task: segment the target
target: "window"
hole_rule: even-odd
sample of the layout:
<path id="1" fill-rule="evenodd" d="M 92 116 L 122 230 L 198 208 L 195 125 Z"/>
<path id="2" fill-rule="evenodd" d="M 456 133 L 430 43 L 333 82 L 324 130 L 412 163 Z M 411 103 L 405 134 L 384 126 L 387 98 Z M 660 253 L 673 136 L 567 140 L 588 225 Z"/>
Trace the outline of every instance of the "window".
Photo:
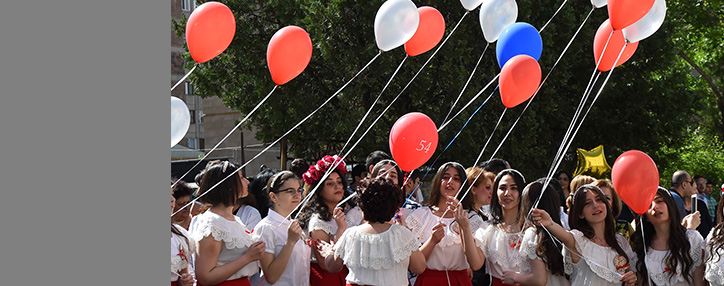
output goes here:
<path id="1" fill-rule="evenodd" d="M 189 82 L 185 82 L 185 94 L 188 95 L 194 95 L 194 86 L 193 84 Z"/>
<path id="2" fill-rule="evenodd" d="M 186 11 L 189 12 L 193 10 L 192 7 L 193 4 L 195 7 L 195 1 L 193 0 L 181 0 L 181 7 L 182 11 Z"/>
<path id="3" fill-rule="evenodd" d="M 196 122 L 196 111 L 194 110 L 189 110 L 190 116 L 190 124 L 195 124 Z"/>
<path id="4" fill-rule="evenodd" d="M 197 149 L 196 144 L 197 146 L 197 139 L 195 138 L 188 138 L 188 147 L 193 149 Z"/>
<path id="5" fill-rule="evenodd" d="M 205 139 L 201 138 L 198 138 L 198 149 L 204 149 L 205 147 Z"/>

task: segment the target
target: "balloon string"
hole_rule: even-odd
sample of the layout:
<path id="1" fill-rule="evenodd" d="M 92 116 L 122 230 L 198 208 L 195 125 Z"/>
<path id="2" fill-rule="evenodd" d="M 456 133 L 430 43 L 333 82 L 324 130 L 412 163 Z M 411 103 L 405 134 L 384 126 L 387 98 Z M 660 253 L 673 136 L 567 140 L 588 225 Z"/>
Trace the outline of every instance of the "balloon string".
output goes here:
<path id="1" fill-rule="evenodd" d="M 562 246 L 561 250 L 562 249 L 564 248 L 568 250 L 571 255 L 575 255 L 591 264 L 595 265 L 602 269 L 604 269 L 614 274 L 620 278 L 622 275 L 617 272 L 599 264 L 581 253 L 578 253 L 574 252 L 570 249 L 561 241 L 550 233 L 550 231 L 544 226 L 540 226 L 546 231 L 553 241 L 557 248 L 558 243 Z M 586 239 L 588 238 L 584 238 L 582 239 Z"/>
<path id="2" fill-rule="evenodd" d="M 505 108 L 501 114 L 493 130 L 490 134 L 487 141 L 472 167 L 477 166 L 483 153 L 498 127 L 504 116 L 508 108 Z M 461 204 L 463 199 L 467 195 L 471 188 L 472 188 L 473 184 L 470 184 L 467 190 L 462 197 L 460 197 L 458 204 Z M 462 190 L 461 187 L 456 193 L 454 197 L 458 199 L 458 196 Z M 476 182 L 482 172 L 480 172 L 472 182 Z M 441 220 L 449 209 L 450 208 L 446 208 L 441 217 Z M 467 175 L 465 178 L 461 186 L 464 186 L 467 181 Z"/>
<path id="3" fill-rule="evenodd" d="M 488 48 L 490 43 L 488 42 L 485 47 L 478 60 L 475 66 L 460 93 L 452 105 L 445 118 L 442 122 L 446 122 L 448 119 L 454 108 L 458 102 L 470 82 L 484 55 Z"/>
<path id="4" fill-rule="evenodd" d="M 385 90 L 386 90 L 391 82 L 395 77 L 406 60 L 409 56 L 406 55 L 387 82 L 367 111 L 363 117 L 359 122 L 354 130 L 341 149 L 338 155 L 340 155 L 350 142 L 359 129 L 362 124 L 368 116 L 380 99 Z"/>
<path id="5" fill-rule="evenodd" d="M 191 172 L 195 168 L 214 151 L 219 147 L 222 142 L 223 142 L 235 131 L 259 108 L 272 94 L 279 86 L 275 84 L 275 87 L 255 106 L 236 126 L 230 130 L 226 136 L 224 137 L 210 150 L 199 160 L 183 175 L 172 185 L 172 188 L 183 178 Z"/>
<path id="6" fill-rule="evenodd" d="M 639 218 L 641 228 L 642 240 L 642 244 L 644 247 L 644 264 L 645 266 L 648 259 L 648 252 L 646 244 L 645 236 L 645 232 L 643 226 L 643 216 L 642 214 Z M 648 285 L 653 285 L 651 282 L 650 273 L 647 272 L 647 277 Z"/>
<path id="7" fill-rule="evenodd" d="M 200 198 L 209 192 L 214 189 L 224 181 L 235 174 L 251 162 L 260 156 L 286 136 L 311 117 L 330 101 L 360 74 L 373 62 L 380 56 L 382 52 L 381 51 L 374 57 L 360 70 L 348 81 L 339 89 L 316 109 L 308 115 L 293 127 L 275 141 L 269 145 L 259 153 L 251 159 L 246 162 L 241 166 L 234 172 L 226 177 L 210 188 L 205 192 L 192 200 L 187 204 L 187 206 L 192 204 Z M 176 214 L 178 211 L 174 213 L 173 212 L 172 216 Z"/>
<path id="8" fill-rule="evenodd" d="M 348 156 L 361 141 L 364 137 L 374 126 L 396 101 L 401 95 L 410 85 L 427 65 L 430 61 L 444 45 L 457 28 L 462 20 L 468 13 L 467 10 L 458 23 L 454 28 L 448 35 L 420 68 L 417 72 L 408 82 L 405 86 L 398 94 L 386 107 L 370 125 L 362 135 L 358 139 L 342 158 L 342 160 Z M 322 178 L 325 178 L 330 174 L 326 172 Z M 313 194 L 316 189 L 316 186 L 310 194 Z M 339 163 L 335 162 L 334 166 L 336 167 Z M 331 167 L 328 171 L 332 169 Z M 304 203 L 306 204 L 306 200 Z"/>
<path id="9" fill-rule="evenodd" d="M 198 65 L 198 62 L 196 62 L 190 71 L 179 80 L 171 89 L 171 91 L 172 91 L 182 82 L 193 72 Z"/>
<path id="10" fill-rule="evenodd" d="M 543 31 L 552 20 L 558 13 L 563 7 L 566 4 L 567 0 L 564 0 L 562 4 L 561 4 L 557 10 L 553 15 L 545 24 L 539 31 L 539 33 Z"/>
<path id="11" fill-rule="evenodd" d="M 575 130 L 571 136 L 565 147 L 566 151 L 569 148 L 574 139 L 588 114 L 600 95 L 602 91 L 609 79 L 615 68 L 615 65 L 614 65 L 607 75 L 599 89 L 599 90 L 591 103 L 578 124 Z M 619 60 L 628 43 L 625 43 L 617 57 L 615 63 Z M 558 167 L 562 160 L 559 159 L 554 169 Z M 547 178 L 546 185 L 549 183 L 551 178 Z M 539 196 L 539 200 L 542 195 Z"/>
<path id="12" fill-rule="evenodd" d="M 459 115 L 471 104 L 496 80 L 497 80 L 500 75 L 500 73 L 498 73 L 495 77 L 484 86 L 474 97 L 469 100 L 467 104 L 460 109 L 455 115 L 446 122 L 442 122 L 444 123 L 438 128 L 438 132 L 439 132 L 443 129 L 453 120 Z"/>
<path id="13" fill-rule="evenodd" d="M 462 132 L 470 121 L 481 109 L 485 105 L 495 92 L 497 89 L 497 85 L 496 88 L 488 97 L 471 115 L 454 137 L 438 155 L 433 161 L 429 168 L 422 177 L 420 181 L 416 186 L 411 193 L 403 203 L 401 207 L 404 207 L 405 203 L 410 200 L 415 193 L 419 188 L 422 182 L 425 180 L 435 164 L 442 155 L 452 144 L 458 137 Z M 397 220 L 398 214 L 396 214 L 393 220 Z M 467 180 L 467 177 L 464 178 Z"/>

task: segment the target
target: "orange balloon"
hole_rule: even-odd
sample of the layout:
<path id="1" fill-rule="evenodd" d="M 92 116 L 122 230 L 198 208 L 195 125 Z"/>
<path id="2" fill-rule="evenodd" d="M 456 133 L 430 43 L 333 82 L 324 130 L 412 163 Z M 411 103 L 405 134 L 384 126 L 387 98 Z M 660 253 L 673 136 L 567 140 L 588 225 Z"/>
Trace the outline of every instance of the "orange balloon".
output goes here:
<path id="1" fill-rule="evenodd" d="M 625 40 L 622 30 L 613 30 L 609 20 L 605 20 L 601 25 L 595 35 L 593 46 L 594 60 L 598 66 L 598 70 L 603 72 L 611 70 L 614 67 L 618 67 L 632 57 L 638 46 L 638 42 L 628 43 L 624 49 Z M 611 37 L 602 58 L 601 55 L 608 39 L 610 34 Z M 615 66 L 614 64 L 622 49 L 624 50 Z M 601 59 L 599 65 L 599 57 Z"/>
<path id="2" fill-rule="evenodd" d="M 607 6 L 609 17 L 611 20 L 611 26 L 616 30 L 620 30 L 634 23 L 646 15 L 653 6 L 655 0 L 608 0 Z"/>
<path id="3" fill-rule="evenodd" d="M 312 52 L 312 45 L 311 38 L 305 30 L 296 26 L 286 26 L 275 33 L 268 44 L 267 53 L 267 59 L 268 67 L 274 82 L 278 85 L 282 85 L 293 79 L 301 73 L 307 66 L 311 60 Z"/>
<path id="4" fill-rule="evenodd" d="M 234 15 L 228 7 L 220 2 L 207 2 L 197 7 L 191 14 L 187 22 L 186 31 L 186 39 L 190 54 L 195 61 L 199 63 L 205 62 L 221 54 L 230 45 L 235 33 L 236 24 Z"/>
<path id="5" fill-rule="evenodd" d="M 415 56 L 426 52 L 432 49 L 439 43 L 443 36 L 445 31 L 445 22 L 441 13 L 435 8 L 427 6 L 418 7 L 419 19 L 419 25 L 413 37 L 404 44 L 406 53 L 410 56 Z"/>
<path id="6" fill-rule="evenodd" d="M 538 62 L 532 57 L 524 54 L 520 54 L 508 60 L 501 70 L 499 84 L 502 103 L 508 108 L 512 108 L 529 99 L 536 91 L 541 81 L 541 69 Z"/>

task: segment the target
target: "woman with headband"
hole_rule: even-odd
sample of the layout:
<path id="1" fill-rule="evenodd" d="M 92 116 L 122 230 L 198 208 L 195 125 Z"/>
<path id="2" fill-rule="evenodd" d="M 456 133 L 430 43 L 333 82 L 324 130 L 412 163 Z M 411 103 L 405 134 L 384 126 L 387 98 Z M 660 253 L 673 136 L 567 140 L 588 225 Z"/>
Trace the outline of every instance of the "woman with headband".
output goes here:
<path id="1" fill-rule="evenodd" d="M 546 211 L 538 209 L 532 210 L 532 217 L 535 224 L 546 228 L 564 244 L 566 274 L 570 274 L 572 285 L 594 286 L 619 285 L 624 282 L 626 286 L 636 285 L 637 279 L 636 274 L 633 270 L 638 259 L 628 242 L 622 235 L 615 232 L 615 220 L 610 206 L 602 191 L 594 185 L 586 184 L 576 190 L 573 197 L 572 206 L 569 210 L 569 224 L 572 231 L 567 231 L 552 219 Z"/>

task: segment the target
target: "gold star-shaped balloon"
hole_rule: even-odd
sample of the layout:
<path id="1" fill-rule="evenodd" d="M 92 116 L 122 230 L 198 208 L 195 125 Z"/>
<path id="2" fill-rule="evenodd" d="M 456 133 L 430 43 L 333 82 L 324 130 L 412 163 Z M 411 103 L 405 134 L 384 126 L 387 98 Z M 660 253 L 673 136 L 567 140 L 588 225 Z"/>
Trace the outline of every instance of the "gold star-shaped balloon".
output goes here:
<path id="1" fill-rule="evenodd" d="M 611 168 L 607 162 L 604 154 L 603 145 L 600 145 L 588 151 L 577 147 L 577 157 L 578 157 L 576 169 L 574 173 L 574 177 L 581 174 L 589 175 L 596 178 L 603 178 L 604 174 L 605 174 L 611 171 Z"/>

